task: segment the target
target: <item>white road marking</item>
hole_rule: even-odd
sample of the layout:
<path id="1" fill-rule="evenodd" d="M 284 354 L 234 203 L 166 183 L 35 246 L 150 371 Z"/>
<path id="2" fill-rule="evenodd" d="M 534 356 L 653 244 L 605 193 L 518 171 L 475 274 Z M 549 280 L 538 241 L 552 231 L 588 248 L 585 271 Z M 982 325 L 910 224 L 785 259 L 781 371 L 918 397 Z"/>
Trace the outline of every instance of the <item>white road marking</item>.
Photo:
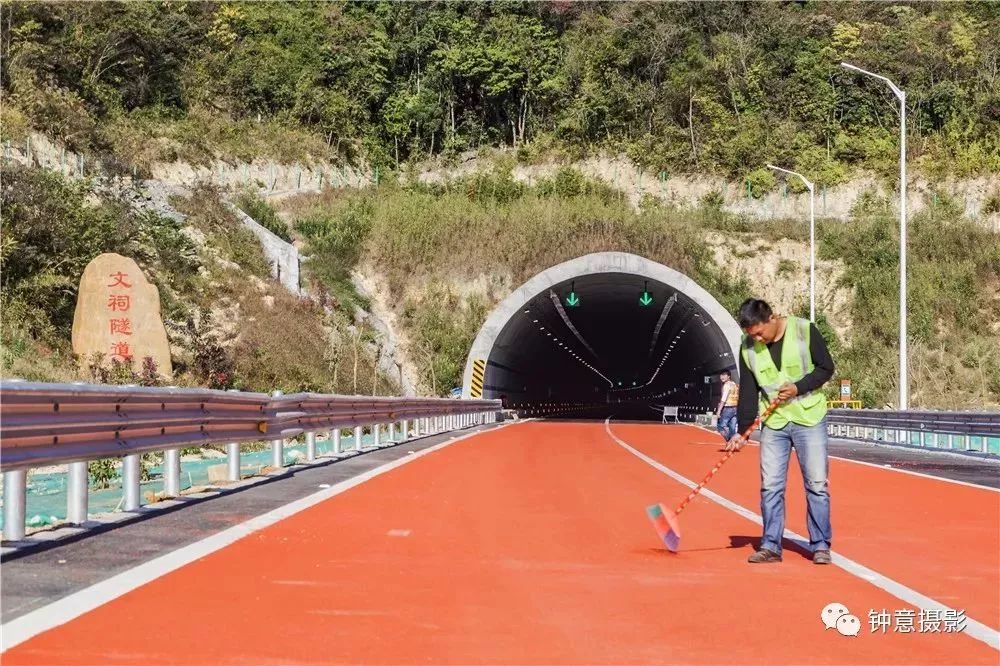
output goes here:
<path id="1" fill-rule="evenodd" d="M 836 552 L 831 551 L 832 563 L 850 573 L 888 592 L 903 601 L 922 610 L 932 609 L 955 610 Z M 611 432 L 609 417 L 605 422 L 605 428 L 608 435 L 620 446 L 657 470 L 691 489 L 695 488 L 697 484 L 631 446 Z M 1000 651 L 1000 632 L 967 616 L 967 620 L 964 633 Z M 759 525 L 763 524 L 762 518 L 757 514 L 705 488 L 700 494 L 723 507 Z M 787 529 L 782 536 L 805 550 L 809 550 L 809 539 Z"/>
<path id="2" fill-rule="evenodd" d="M 829 458 L 860 465 L 889 470 L 895 472 L 953 484 L 1000 493 L 1000 488 L 982 485 L 913 471 L 861 461 L 830 454 Z M 946 450 L 927 449 L 928 453 L 945 456 L 960 456 L 968 460 L 968 456 Z M 702 432 L 708 432 L 705 428 L 688 423 L 670 424 L 671 425 L 680 425 L 696 429 Z M 989 465 L 996 465 L 1000 474 L 1000 462 L 982 458 L 983 463 Z M 911 451 L 920 452 L 920 450 L 903 447 L 896 447 L 903 451 Z M 746 445 L 753 446 L 759 446 L 757 442 L 751 440 Z M 884 448 L 892 445 L 873 444 Z"/>
<path id="3" fill-rule="evenodd" d="M 287 504 L 201 540 L 146 562 L 16 618 L 0 626 L 1 653 L 43 632 L 66 623 L 137 588 L 267 527 L 385 473 L 460 441 L 517 424 L 511 421 L 490 430 L 471 432 L 456 439 L 445 441 L 391 462 Z"/>

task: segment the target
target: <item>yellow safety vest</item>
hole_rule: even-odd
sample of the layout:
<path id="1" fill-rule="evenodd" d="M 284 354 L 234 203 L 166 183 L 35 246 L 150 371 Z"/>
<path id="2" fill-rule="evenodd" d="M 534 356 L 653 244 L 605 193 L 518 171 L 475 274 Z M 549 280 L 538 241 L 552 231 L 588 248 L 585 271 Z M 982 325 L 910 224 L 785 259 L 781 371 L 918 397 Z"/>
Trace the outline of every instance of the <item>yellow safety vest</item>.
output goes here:
<path id="1" fill-rule="evenodd" d="M 814 369 L 809 348 L 811 332 L 810 321 L 790 315 L 787 319 L 781 356 L 781 368 L 776 367 L 767 346 L 745 335 L 740 348 L 743 359 L 769 400 L 760 399 L 760 410 L 765 409 L 769 401 L 776 397 L 781 384 L 797 382 Z M 782 403 L 764 423 L 772 429 L 781 429 L 790 422 L 805 426 L 818 425 L 827 412 L 825 397 L 821 391 L 815 390 Z"/>
<path id="2" fill-rule="evenodd" d="M 730 387 L 724 407 L 733 407 L 738 406 L 739 392 L 739 385 L 731 380 L 726 385 Z"/>

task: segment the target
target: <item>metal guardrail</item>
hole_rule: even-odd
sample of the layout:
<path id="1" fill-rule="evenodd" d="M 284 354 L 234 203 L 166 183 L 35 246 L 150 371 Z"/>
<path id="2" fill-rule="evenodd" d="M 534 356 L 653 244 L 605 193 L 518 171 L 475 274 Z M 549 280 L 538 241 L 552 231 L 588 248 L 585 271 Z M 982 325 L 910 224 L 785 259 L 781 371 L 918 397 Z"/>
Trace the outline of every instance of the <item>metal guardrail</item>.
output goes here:
<path id="1" fill-rule="evenodd" d="M 942 449 L 973 451 L 985 453 L 1000 454 L 1000 412 L 969 412 L 914 410 L 904 411 L 849 409 L 834 409 L 827 412 L 828 433 L 834 437 Z"/>
<path id="2" fill-rule="evenodd" d="M 340 430 L 353 427 L 355 446 L 360 446 L 362 427 L 370 426 L 376 447 L 381 445 L 381 425 L 389 425 L 388 441 L 397 442 L 395 426 L 400 423 L 403 438 L 481 424 L 502 408 L 499 400 L 459 400 L 443 398 L 392 398 L 312 394 L 272 395 L 217 390 L 71 384 L 28 383 L 14 380 L 0 382 L 0 469 L 4 474 L 4 537 L 10 540 L 23 539 L 26 497 L 26 470 L 36 466 L 68 463 L 67 520 L 73 524 L 87 521 L 88 460 L 123 457 L 123 506 L 126 511 L 140 507 L 139 478 L 141 453 L 164 451 L 164 484 L 166 496 L 180 495 L 180 448 L 218 443 L 227 444 L 229 481 L 239 480 L 239 444 L 270 439 L 272 447 L 272 467 L 284 467 L 283 449 L 285 440 L 305 433 L 307 462 L 315 461 L 315 438 L 317 431 L 330 431 L 335 453 L 340 453 Z"/>

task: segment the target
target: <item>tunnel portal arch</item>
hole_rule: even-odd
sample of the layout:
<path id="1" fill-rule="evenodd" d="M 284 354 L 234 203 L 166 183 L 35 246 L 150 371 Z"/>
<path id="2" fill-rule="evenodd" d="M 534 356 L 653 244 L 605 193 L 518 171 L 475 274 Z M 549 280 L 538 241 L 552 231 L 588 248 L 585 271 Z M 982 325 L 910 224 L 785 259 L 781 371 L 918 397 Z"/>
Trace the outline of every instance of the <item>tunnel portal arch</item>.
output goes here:
<path id="1" fill-rule="evenodd" d="M 578 257 L 543 270 L 513 291 L 493 309 L 480 329 L 471 347 L 464 370 L 462 388 L 462 398 L 471 398 L 473 384 L 482 389 L 482 397 L 499 397 L 500 391 L 491 389 L 489 380 L 490 372 L 484 365 L 496 365 L 491 362 L 498 339 L 507 326 L 534 300 L 576 280 L 607 274 L 622 274 L 664 285 L 682 295 L 704 314 L 704 318 L 714 324 L 723 339 L 718 343 L 727 349 L 728 362 L 734 363 L 738 353 L 741 331 L 730 313 L 710 294 L 689 277 L 667 266 L 634 254 L 623 252 L 599 252 Z"/>

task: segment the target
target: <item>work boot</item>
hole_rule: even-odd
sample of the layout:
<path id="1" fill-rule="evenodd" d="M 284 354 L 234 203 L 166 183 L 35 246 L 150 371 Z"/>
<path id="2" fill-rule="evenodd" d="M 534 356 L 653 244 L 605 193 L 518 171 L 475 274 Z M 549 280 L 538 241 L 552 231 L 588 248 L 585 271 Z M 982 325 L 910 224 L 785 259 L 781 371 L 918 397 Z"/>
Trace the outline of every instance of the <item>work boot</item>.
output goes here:
<path id="1" fill-rule="evenodd" d="M 783 557 L 779 554 L 765 548 L 760 549 L 748 557 L 748 563 L 764 563 L 781 562 Z"/>
<path id="2" fill-rule="evenodd" d="M 832 560 L 831 559 L 830 550 L 816 550 L 813 555 L 813 563 L 822 565 L 831 564 Z"/>

